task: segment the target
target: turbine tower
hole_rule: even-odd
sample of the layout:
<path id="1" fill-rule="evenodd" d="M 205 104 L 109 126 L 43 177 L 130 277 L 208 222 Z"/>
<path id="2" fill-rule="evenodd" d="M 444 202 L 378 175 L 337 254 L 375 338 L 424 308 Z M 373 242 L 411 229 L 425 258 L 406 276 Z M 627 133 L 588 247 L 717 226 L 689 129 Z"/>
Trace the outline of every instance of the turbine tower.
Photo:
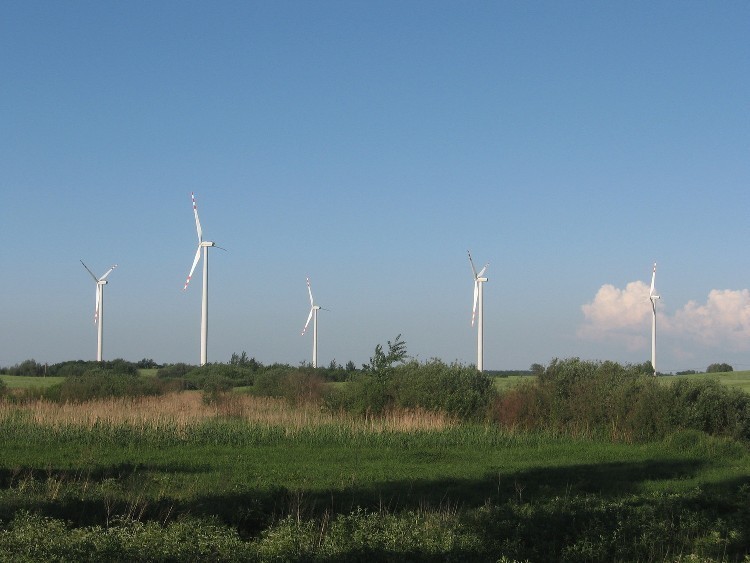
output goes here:
<path id="1" fill-rule="evenodd" d="M 657 373 L 656 366 L 656 300 L 661 298 L 655 292 L 655 285 L 656 263 L 654 263 L 651 283 L 649 297 L 652 309 L 652 339 L 651 362 L 653 370 L 654 377 Z"/>
<path id="2" fill-rule="evenodd" d="M 87 270 L 94 280 L 96 285 L 95 304 L 94 323 L 98 325 L 97 361 L 102 362 L 103 338 L 103 291 L 104 287 L 108 282 L 106 278 L 117 266 L 115 263 L 105 274 L 98 278 L 93 273 L 85 264 L 82 260 L 80 260 L 85 269 Z"/>
<path id="3" fill-rule="evenodd" d="M 202 305 L 201 328 L 201 341 L 200 366 L 207 364 L 207 345 L 208 323 L 208 250 L 210 247 L 223 248 L 219 247 L 213 242 L 203 240 L 203 234 L 197 210 L 197 206 L 194 193 L 191 193 L 194 214 L 198 238 L 198 246 L 193 263 L 183 289 L 184 292 L 187 288 L 197 264 L 200 259 L 201 249 L 203 250 L 203 282 Z"/>
<path id="4" fill-rule="evenodd" d="M 313 341 L 312 364 L 313 369 L 317 367 L 317 314 L 322 308 L 314 303 L 309 277 L 306 280 L 311 308 L 308 317 L 301 334 L 304 335 L 312 318 L 313 321 Z"/>
<path id="5" fill-rule="evenodd" d="M 470 251 L 467 251 L 474 278 L 474 294 L 472 314 L 472 328 L 476 318 L 478 327 L 477 348 L 477 367 L 478 371 L 483 372 L 483 284 L 489 280 L 483 276 L 489 264 L 486 264 L 478 273 L 473 262 Z"/>

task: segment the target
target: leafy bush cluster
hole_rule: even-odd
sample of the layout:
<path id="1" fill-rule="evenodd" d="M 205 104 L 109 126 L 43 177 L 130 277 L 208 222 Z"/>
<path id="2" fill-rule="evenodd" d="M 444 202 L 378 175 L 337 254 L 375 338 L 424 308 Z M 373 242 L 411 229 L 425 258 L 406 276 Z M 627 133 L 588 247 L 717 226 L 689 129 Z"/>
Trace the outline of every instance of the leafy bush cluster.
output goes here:
<path id="1" fill-rule="evenodd" d="M 471 366 L 464 366 L 456 363 L 446 364 L 440 360 L 434 359 L 422 364 L 414 360 L 396 367 L 385 377 L 370 373 L 364 373 L 355 378 L 346 388 L 333 390 L 326 398 L 327 407 L 333 410 L 343 410 L 358 414 L 381 414 L 391 409 L 406 409 L 419 408 L 424 410 L 445 412 L 463 420 L 480 420 L 485 418 L 495 395 L 492 379 Z"/>
<path id="2" fill-rule="evenodd" d="M 713 363 L 708 366 L 706 372 L 709 373 L 717 373 L 732 372 L 734 367 L 726 363 Z"/>
<path id="3" fill-rule="evenodd" d="M 656 493 L 632 496 L 625 499 L 608 499 L 595 495 L 584 497 L 563 495 L 531 503 L 493 502 L 469 510 L 423 509 L 398 512 L 357 508 L 347 513 L 328 513 L 311 518 L 293 514 L 275 520 L 258 535 L 244 539 L 237 530 L 214 518 L 187 517 L 164 524 L 125 517 L 114 518 L 106 525 L 72 526 L 63 520 L 20 511 L 0 531 L 0 559 L 11 561 L 415 561 L 723 561 L 739 561 L 746 554 L 748 515 L 745 504 L 750 498 L 747 487 L 741 487 L 736 498 L 720 500 L 699 490 L 678 496 Z"/>
<path id="4" fill-rule="evenodd" d="M 750 396 L 738 389 L 726 387 L 715 381 L 681 379 L 666 385 L 649 376 L 649 364 L 624 366 L 614 362 L 581 361 L 578 357 L 564 360 L 553 360 L 535 382 L 506 391 L 499 396 L 493 407 L 493 418 L 503 426 L 527 429 L 541 429 L 567 432 L 576 435 L 596 435 L 631 441 L 643 441 L 662 438 L 677 430 L 691 429 L 750 442 Z"/>

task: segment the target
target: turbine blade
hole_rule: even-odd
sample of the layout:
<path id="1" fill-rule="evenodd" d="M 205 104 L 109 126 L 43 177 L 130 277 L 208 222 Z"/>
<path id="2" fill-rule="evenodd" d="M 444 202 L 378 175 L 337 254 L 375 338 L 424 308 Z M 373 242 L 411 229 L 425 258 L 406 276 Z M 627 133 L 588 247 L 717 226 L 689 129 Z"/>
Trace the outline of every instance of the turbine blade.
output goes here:
<path id="1" fill-rule="evenodd" d="M 650 296 L 653 296 L 655 291 L 655 278 L 656 268 L 656 264 L 655 262 L 653 268 L 652 277 L 650 291 Z"/>
<path id="2" fill-rule="evenodd" d="M 311 308 L 306 322 L 304 326 L 303 330 L 301 334 L 304 335 L 308 326 L 313 315 L 313 309 Z"/>
<path id="3" fill-rule="evenodd" d="M 474 278 L 478 277 L 476 269 L 474 265 L 470 251 L 467 250 L 468 255 Z"/>
<path id="4" fill-rule="evenodd" d="M 309 278 L 310 277 L 306 278 L 307 288 L 308 290 L 311 307 L 314 306 L 314 302 L 313 297 L 311 290 L 311 286 Z"/>
<path id="5" fill-rule="evenodd" d="M 200 258 L 201 247 L 199 246 L 196 253 L 191 269 L 184 286 L 183 291 L 187 290 L 188 284 L 189 284 L 194 271 Z"/>
<path id="6" fill-rule="evenodd" d="M 478 285 L 479 281 L 475 281 L 474 286 L 474 295 L 472 313 L 472 317 L 471 326 L 473 327 L 475 322 L 475 318 L 478 300 L 478 289 L 479 291 Z"/>
<path id="7" fill-rule="evenodd" d="M 104 281 L 107 277 L 117 266 L 117 264 L 115 264 L 102 276 L 100 277 L 98 281 Z"/>
<path id="8" fill-rule="evenodd" d="M 194 193 L 191 193 L 193 208 L 195 219 L 197 232 L 199 243 L 202 242 L 202 231 L 197 210 L 197 206 Z"/>
<path id="9" fill-rule="evenodd" d="M 94 280 L 94 281 L 98 281 L 96 276 L 93 273 L 85 264 L 81 259 L 80 261 L 86 270 L 87 270 Z"/>
<path id="10" fill-rule="evenodd" d="M 96 287 L 95 301 L 95 305 L 94 324 L 97 324 L 99 317 L 99 308 L 101 292 L 101 287 L 98 283 Z"/>
<path id="11" fill-rule="evenodd" d="M 489 264 L 487 263 L 480 271 L 477 275 L 479 277 L 483 277 L 484 274 Z"/>

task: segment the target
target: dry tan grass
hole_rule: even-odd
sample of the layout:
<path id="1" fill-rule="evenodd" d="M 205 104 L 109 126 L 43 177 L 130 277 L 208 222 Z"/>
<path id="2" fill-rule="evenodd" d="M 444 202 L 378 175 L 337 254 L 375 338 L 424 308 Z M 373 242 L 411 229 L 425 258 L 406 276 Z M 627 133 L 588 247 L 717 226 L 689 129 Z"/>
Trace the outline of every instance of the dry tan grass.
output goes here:
<path id="1" fill-rule="evenodd" d="M 155 397 L 121 398 L 99 399 L 81 403 L 56 403 L 43 400 L 38 400 L 19 405 L 0 401 L 0 420 L 21 413 L 36 424 L 55 427 L 72 425 L 88 428 L 101 424 L 115 425 L 128 424 L 136 427 L 169 428 L 182 429 L 208 420 L 221 419 L 243 420 L 251 424 L 282 427 L 292 431 L 305 428 L 329 425 L 345 426 L 352 431 L 369 432 L 407 432 L 425 430 L 441 430 L 455 425 L 456 421 L 444 414 L 417 410 L 394 411 L 382 416 L 354 417 L 345 413 L 333 413 L 323 410 L 316 402 L 293 406 L 281 399 L 230 393 L 220 397 L 215 401 L 207 404 L 199 391 L 186 391 Z"/>

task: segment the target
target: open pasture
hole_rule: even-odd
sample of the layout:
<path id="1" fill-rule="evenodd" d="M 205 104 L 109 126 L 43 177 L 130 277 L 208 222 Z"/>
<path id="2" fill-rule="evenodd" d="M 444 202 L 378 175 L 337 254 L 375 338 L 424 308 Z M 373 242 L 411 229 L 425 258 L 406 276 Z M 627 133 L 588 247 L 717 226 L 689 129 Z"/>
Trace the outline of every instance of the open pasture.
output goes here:
<path id="1" fill-rule="evenodd" d="M 690 378 L 714 380 L 728 386 L 737 387 L 750 394 L 750 370 L 746 370 L 744 371 L 739 371 L 716 373 L 705 373 L 692 375 L 672 376 L 675 378 Z M 668 381 L 673 377 L 669 377 L 664 379 Z"/>
<path id="2" fill-rule="evenodd" d="M 148 560 L 148 537 L 168 542 L 171 534 L 192 526 L 180 540 L 183 549 L 195 549 L 189 559 L 244 560 L 347 560 L 351 558 L 496 561 L 503 556 L 519 560 L 674 560 L 676 554 L 698 554 L 709 559 L 741 560 L 749 545 L 750 517 L 744 508 L 750 500 L 750 455 L 745 445 L 695 432 L 682 432 L 659 442 L 635 445 L 506 431 L 492 425 L 460 424 L 446 416 L 417 411 L 396 412 L 382 418 L 356 417 L 324 412 L 315 404 L 293 407 L 282 400 L 230 394 L 209 403 L 196 391 L 155 398 L 105 399 L 72 406 L 36 401 L 24 405 L 0 404 L 0 557 L 33 528 L 35 549 L 59 550 L 79 536 L 88 547 L 121 534 L 144 534 L 118 540 L 116 551 L 91 554 L 125 561 L 135 553 Z M 131 539 L 141 551 L 128 552 Z M 210 535 L 207 546 L 193 543 Z"/>
<path id="3" fill-rule="evenodd" d="M 64 377 L 42 377 L 26 376 L 4 375 L 0 375 L 0 381 L 4 381 L 8 388 L 12 389 L 29 388 L 33 387 L 44 388 L 60 383 L 64 380 Z"/>

